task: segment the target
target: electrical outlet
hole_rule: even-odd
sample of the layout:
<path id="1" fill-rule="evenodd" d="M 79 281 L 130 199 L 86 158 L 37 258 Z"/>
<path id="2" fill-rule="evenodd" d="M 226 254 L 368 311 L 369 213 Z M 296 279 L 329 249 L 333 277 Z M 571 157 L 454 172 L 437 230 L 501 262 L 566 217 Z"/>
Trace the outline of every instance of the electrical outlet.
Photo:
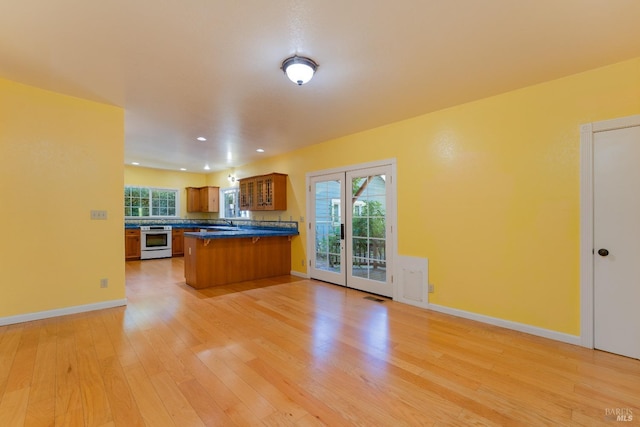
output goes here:
<path id="1" fill-rule="evenodd" d="M 107 218 L 107 211 L 105 210 L 91 210 L 90 212 L 90 216 L 91 220 L 106 220 Z"/>
<path id="2" fill-rule="evenodd" d="M 428 286 L 428 293 L 434 293 L 434 284 L 429 283 Z"/>
<path id="3" fill-rule="evenodd" d="M 108 288 L 108 279 L 106 278 L 104 278 L 100 280 L 100 288 Z"/>

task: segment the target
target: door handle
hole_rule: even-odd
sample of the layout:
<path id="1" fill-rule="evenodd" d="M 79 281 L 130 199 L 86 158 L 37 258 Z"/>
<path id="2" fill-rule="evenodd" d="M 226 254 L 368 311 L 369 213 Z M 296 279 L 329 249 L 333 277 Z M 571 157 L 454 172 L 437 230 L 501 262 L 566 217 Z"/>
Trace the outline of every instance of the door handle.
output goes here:
<path id="1" fill-rule="evenodd" d="M 609 251 L 607 249 L 601 248 L 603 249 L 599 249 L 598 252 L 599 255 L 605 257 L 609 255 Z"/>
<path id="2" fill-rule="evenodd" d="M 345 238 L 345 229 L 344 224 L 341 224 L 341 240 L 344 240 Z"/>

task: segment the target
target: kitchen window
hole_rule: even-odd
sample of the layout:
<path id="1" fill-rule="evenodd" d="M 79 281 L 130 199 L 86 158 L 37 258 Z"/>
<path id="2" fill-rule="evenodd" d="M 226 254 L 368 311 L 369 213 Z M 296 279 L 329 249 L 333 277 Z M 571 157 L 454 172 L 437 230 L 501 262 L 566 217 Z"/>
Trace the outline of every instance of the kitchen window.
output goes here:
<path id="1" fill-rule="evenodd" d="M 179 206 L 179 190 L 175 189 L 171 189 L 131 186 L 125 186 L 124 191 L 124 201 L 125 217 L 131 218 L 148 217 L 177 217 Z"/>
<path id="2" fill-rule="evenodd" d="M 239 210 L 239 188 L 235 187 L 230 188 L 220 189 L 221 198 L 220 196 L 220 218 L 249 218 L 249 212 Z"/>

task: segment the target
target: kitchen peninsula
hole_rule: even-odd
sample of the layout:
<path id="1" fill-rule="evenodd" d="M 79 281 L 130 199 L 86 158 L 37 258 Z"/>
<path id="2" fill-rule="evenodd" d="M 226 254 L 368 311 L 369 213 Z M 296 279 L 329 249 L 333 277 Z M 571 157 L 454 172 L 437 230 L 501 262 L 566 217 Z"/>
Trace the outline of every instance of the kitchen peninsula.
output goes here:
<path id="1" fill-rule="evenodd" d="M 289 274 L 291 269 L 291 238 L 299 234 L 296 222 L 279 222 L 277 227 L 232 227 L 216 226 L 204 228 L 197 232 L 184 232 L 185 279 L 187 284 L 194 288 L 199 289 L 226 284 Z"/>

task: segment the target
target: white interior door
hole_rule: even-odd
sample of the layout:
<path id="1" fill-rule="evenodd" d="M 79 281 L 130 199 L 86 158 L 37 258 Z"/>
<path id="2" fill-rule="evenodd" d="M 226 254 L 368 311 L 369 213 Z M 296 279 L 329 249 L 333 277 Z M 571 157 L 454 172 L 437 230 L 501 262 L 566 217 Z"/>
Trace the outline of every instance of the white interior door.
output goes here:
<path id="1" fill-rule="evenodd" d="M 640 311 L 637 306 L 640 301 L 640 190 L 640 127 L 634 127 L 595 133 L 593 146 L 594 154 L 594 304 L 594 342 L 595 348 L 635 358 L 640 358 Z"/>
<path id="2" fill-rule="evenodd" d="M 377 294 L 391 297 L 393 293 L 392 278 L 391 274 L 393 258 L 392 236 L 393 210 L 392 196 L 394 189 L 390 183 L 392 179 L 392 166 L 379 166 L 316 176 L 311 176 L 309 181 L 310 213 L 310 238 L 312 243 L 309 271 L 310 277 L 336 284 L 350 287 Z"/>

